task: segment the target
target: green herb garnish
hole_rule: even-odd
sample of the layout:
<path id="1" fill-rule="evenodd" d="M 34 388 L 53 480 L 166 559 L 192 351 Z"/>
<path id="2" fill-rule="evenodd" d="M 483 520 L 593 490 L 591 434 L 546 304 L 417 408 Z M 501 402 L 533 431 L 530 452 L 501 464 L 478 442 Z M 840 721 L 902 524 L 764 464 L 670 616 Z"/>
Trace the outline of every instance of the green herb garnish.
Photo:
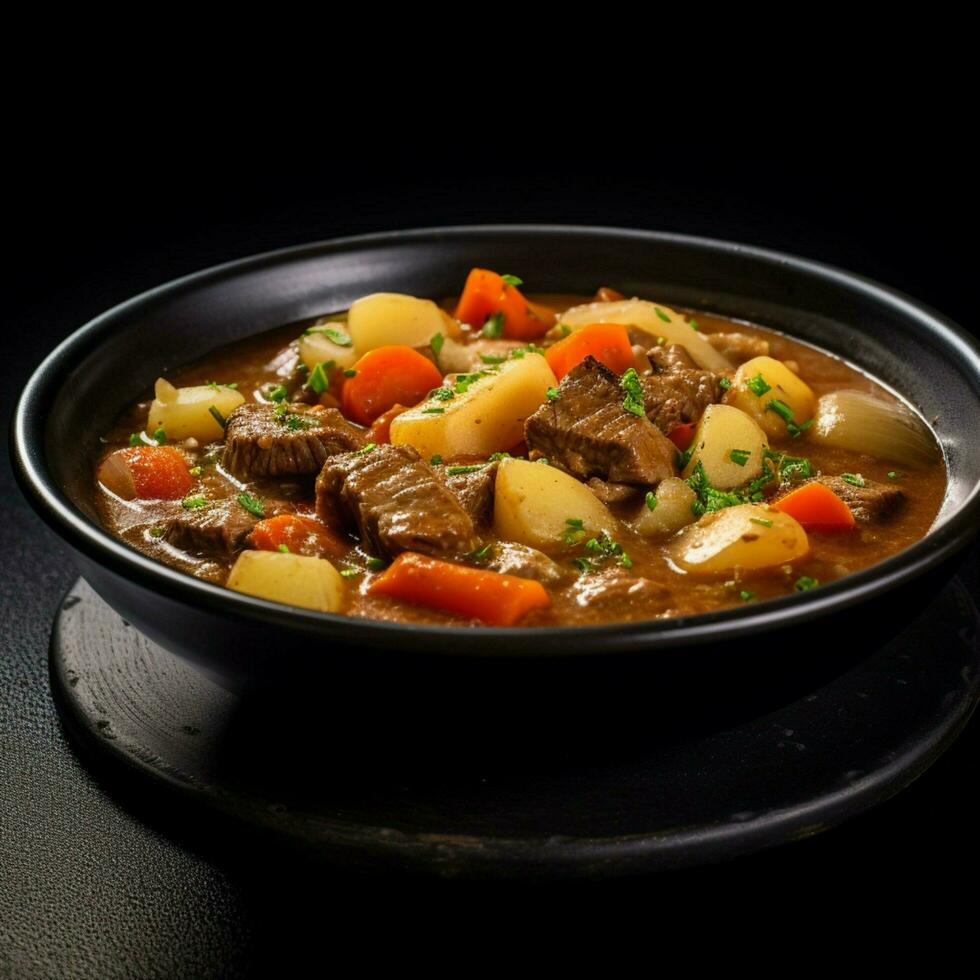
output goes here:
<path id="1" fill-rule="evenodd" d="M 672 322 L 670 316 L 661 309 L 655 306 L 654 308 L 657 316 L 663 321 L 668 323 Z"/>
<path id="2" fill-rule="evenodd" d="M 549 400 L 553 400 L 558 398 L 559 394 L 559 389 L 556 387 L 549 387 L 546 391 L 546 396 Z"/>
<path id="3" fill-rule="evenodd" d="M 481 464 L 463 465 L 451 466 L 447 467 L 446 472 L 449 475 L 455 475 L 476 472 L 486 467 L 486 463 Z"/>
<path id="4" fill-rule="evenodd" d="M 241 492 L 237 498 L 237 502 L 247 511 L 259 518 L 264 518 L 264 509 L 262 501 L 258 498 L 251 495 L 246 492 Z"/>
<path id="5" fill-rule="evenodd" d="M 328 390 L 330 385 L 329 378 L 326 372 L 333 366 L 334 362 L 318 362 L 311 373 L 308 381 L 307 386 L 317 394 L 322 394 Z"/>
<path id="6" fill-rule="evenodd" d="M 732 382 L 726 377 L 719 378 L 719 387 L 724 391 L 730 390 L 732 386 Z"/>
<path id="7" fill-rule="evenodd" d="M 321 326 L 314 326 L 304 331 L 304 335 L 316 334 L 318 333 L 323 335 L 337 345 L 343 347 L 351 347 L 353 343 L 352 339 L 348 333 L 340 327 L 327 325 Z"/>
<path id="8" fill-rule="evenodd" d="M 153 438 L 157 443 L 159 445 L 163 445 L 167 443 L 167 435 L 165 430 L 161 427 L 155 430 L 153 434 Z"/>
<path id="9" fill-rule="evenodd" d="M 750 522 L 762 526 L 770 528 L 773 526 L 773 521 L 768 519 L 763 519 L 754 517 L 750 518 Z"/>
<path id="10" fill-rule="evenodd" d="M 793 421 L 793 412 L 789 405 L 778 399 L 770 399 L 766 405 L 766 410 L 772 411 L 781 417 L 781 418 L 788 423 Z"/>
<path id="11" fill-rule="evenodd" d="M 340 570 L 341 577 L 349 578 L 363 573 L 363 569 L 351 568 L 347 568 Z"/>
<path id="12" fill-rule="evenodd" d="M 583 519 L 575 518 L 568 518 L 565 522 L 567 529 L 562 536 L 563 543 L 570 546 L 579 543 L 585 536 L 584 523 Z"/>
<path id="13" fill-rule="evenodd" d="M 896 471 L 892 470 L 893 471 L 888 471 L 887 476 L 890 479 L 895 480 L 900 478 L 900 474 Z"/>
<path id="14" fill-rule="evenodd" d="M 200 477 L 203 471 L 201 466 L 199 465 L 189 469 L 189 474 L 194 477 Z"/>
<path id="15" fill-rule="evenodd" d="M 744 590 L 739 592 L 739 597 L 744 601 L 748 601 L 754 598 L 754 592 Z"/>
<path id="16" fill-rule="evenodd" d="M 436 399 L 446 401 L 453 399 L 455 395 L 454 391 L 450 388 L 444 386 L 434 389 L 430 394 L 430 399 Z"/>
<path id="17" fill-rule="evenodd" d="M 384 569 L 387 563 L 383 559 L 376 557 L 369 557 L 366 561 L 367 568 L 372 571 L 378 571 Z"/>
<path id="18" fill-rule="evenodd" d="M 689 325 L 693 330 L 697 331 L 700 329 L 699 325 L 696 320 L 692 319 L 688 321 Z"/>
<path id="19" fill-rule="evenodd" d="M 365 445 L 354 453 L 354 455 L 361 456 L 365 455 L 377 448 L 377 444 L 372 442 Z"/>
<path id="20" fill-rule="evenodd" d="M 523 284 L 523 280 L 515 275 L 505 274 L 501 276 L 502 281 L 507 285 L 516 287 Z"/>
<path id="21" fill-rule="evenodd" d="M 493 548 L 493 544 L 487 544 L 482 547 L 473 551 L 467 556 L 473 560 L 478 561 L 484 561 L 492 554 Z"/>
<path id="22" fill-rule="evenodd" d="M 181 503 L 183 508 L 190 510 L 199 509 L 208 506 L 209 502 L 206 496 L 200 494 L 196 495 L 190 495 L 184 498 Z"/>
<path id="23" fill-rule="evenodd" d="M 486 320 L 481 331 L 481 336 L 492 339 L 501 338 L 504 328 L 504 314 L 500 311 L 489 316 Z"/>
<path id="24" fill-rule="evenodd" d="M 441 333 L 437 333 L 430 339 L 430 346 L 437 360 L 445 342 L 445 339 Z"/>
<path id="25" fill-rule="evenodd" d="M 729 455 L 732 462 L 741 467 L 745 466 L 751 455 L 751 451 L 732 449 Z"/>
<path id="26" fill-rule="evenodd" d="M 430 461 L 430 465 L 434 466 L 441 465 L 443 461 L 441 455 L 436 454 L 431 457 Z"/>
<path id="27" fill-rule="evenodd" d="M 129 444 L 132 448 L 141 444 L 142 440 L 139 433 L 131 433 L 129 437 Z"/>
<path id="28" fill-rule="evenodd" d="M 561 323 L 556 326 L 560 332 L 562 337 L 566 337 L 570 335 L 572 331 L 571 327 L 563 323 Z"/>
<path id="29" fill-rule="evenodd" d="M 483 354 L 479 355 L 482 362 L 489 365 L 498 365 L 505 362 L 508 358 L 505 356 L 498 356 Z"/>
<path id="30" fill-rule="evenodd" d="M 642 387 L 635 368 L 629 368 L 622 376 L 619 383 L 621 389 L 626 395 L 623 405 L 624 410 L 639 417 L 645 417 L 646 413 Z"/>
<path id="31" fill-rule="evenodd" d="M 350 368 L 343 371 L 343 375 L 347 378 L 352 378 L 356 376 L 358 372 L 354 369 Z"/>
<path id="32" fill-rule="evenodd" d="M 164 527 L 154 527 L 149 529 L 148 533 L 149 533 L 151 537 L 158 538 L 164 535 L 166 530 Z"/>
<path id="33" fill-rule="evenodd" d="M 771 390 L 771 386 L 766 382 L 761 372 L 746 382 L 746 387 L 759 398 Z"/>
<path id="34" fill-rule="evenodd" d="M 495 452 L 489 456 L 489 462 L 498 461 L 507 458 L 512 458 L 508 452 Z"/>
<path id="35" fill-rule="evenodd" d="M 648 491 L 645 497 L 645 502 L 646 506 L 650 511 L 654 511 L 658 505 L 658 501 L 653 491 Z"/>
<path id="36" fill-rule="evenodd" d="M 227 421 L 218 409 L 212 404 L 207 410 L 223 430 L 227 425 Z"/>
<path id="37" fill-rule="evenodd" d="M 288 390 L 285 385 L 279 384 L 268 392 L 268 398 L 272 401 L 277 403 L 283 401 L 288 394 Z"/>
<path id="38" fill-rule="evenodd" d="M 801 592 L 811 590 L 819 586 L 820 583 L 818 579 L 806 576 L 802 576 L 795 582 L 794 587 L 795 591 Z"/>
<path id="39" fill-rule="evenodd" d="M 859 474 L 843 473 L 840 478 L 847 483 L 857 487 L 865 487 L 866 484 L 864 478 Z"/>
<path id="40" fill-rule="evenodd" d="M 280 543 L 277 547 L 278 552 L 283 553 L 290 553 L 289 547 L 284 543 Z"/>
<path id="41" fill-rule="evenodd" d="M 422 414 L 444 414 L 445 409 L 441 407 L 429 407 L 422 409 Z"/>

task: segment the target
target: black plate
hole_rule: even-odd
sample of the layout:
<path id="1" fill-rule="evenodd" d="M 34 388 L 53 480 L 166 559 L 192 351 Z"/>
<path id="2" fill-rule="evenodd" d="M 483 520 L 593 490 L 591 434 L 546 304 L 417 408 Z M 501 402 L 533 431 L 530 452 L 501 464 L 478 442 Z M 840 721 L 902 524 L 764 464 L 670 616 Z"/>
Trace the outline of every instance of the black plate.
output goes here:
<path id="1" fill-rule="evenodd" d="M 578 737 L 558 737 L 550 727 L 555 700 L 536 695 L 540 724 L 531 734 L 513 714 L 514 694 L 483 714 L 464 703 L 429 715 L 426 701 L 379 693 L 377 685 L 338 697 L 325 677 L 302 692 L 286 687 L 233 695 L 167 654 L 120 620 L 83 582 L 74 586 L 58 617 L 52 643 L 53 685 L 70 730 L 82 746 L 169 790 L 315 856 L 357 867 L 414 869 L 449 876 L 604 876 L 694 865 L 734 856 L 819 832 L 894 794 L 931 764 L 965 724 L 977 700 L 980 678 L 977 609 L 957 578 L 905 632 L 842 674 L 825 649 L 824 676 L 791 670 L 783 684 L 774 683 L 775 672 L 730 683 L 703 677 L 688 692 L 645 690 L 628 713 L 602 709 L 593 690 L 577 707 Z M 383 706 L 385 726 L 363 724 Z"/>
<path id="2" fill-rule="evenodd" d="M 74 334 L 43 363 L 24 390 L 14 421 L 12 448 L 17 475 L 29 499 L 44 519 L 70 544 L 82 574 L 115 609 L 155 640 L 231 684 L 254 678 L 265 666 L 297 683 L 327 660 L 343 671 L 376 656 L 378 670 L 414 667 L 415 673 L 476 657 L 497 666 L 516 655 L 523 662 L 547 658 L 596 661 L 598 670 L 621 670 L 615 655 L 634 656 L 663 665 L 700 657 L 708 670 L 723 643 L 725 660 L 751 653 L 759 634 L 809 623 L 842 631 L 875 616 L 897 629 L 948 576 L 947 564 L 980 525 L 980 456 L 973 447 L 980 427 L 980 353 L 972 340 L 938 314 L 887 288 L 820 264 L 740 245 L 659 233 L 593 228 L 515 226 L 403 232 L 323 243 L 244 260 L 171 283 L 112 310 Z M 85 505 L 97 435 L 107 429 L 119 408 L 146 393 L 156 376 L 224 344 L 283 323 L 346 307 L 358 296 L 381 289 L 441 297 L 454 291 L 474 264 L 518 270 L 534 290 L 569 292 L 608 281 L 625 291 L 754 321 L 801 337 L 853 361 L 908 397 L 935 426 L 948 463 L 949 489 L 937 524 L 925 539 L 886 561 L 808 593 L 693 617 L 596 627 L 500 630 L 395 624 L 309 612 L 256 599 L 195 579 L 141 555 L 102 531 Z"/>

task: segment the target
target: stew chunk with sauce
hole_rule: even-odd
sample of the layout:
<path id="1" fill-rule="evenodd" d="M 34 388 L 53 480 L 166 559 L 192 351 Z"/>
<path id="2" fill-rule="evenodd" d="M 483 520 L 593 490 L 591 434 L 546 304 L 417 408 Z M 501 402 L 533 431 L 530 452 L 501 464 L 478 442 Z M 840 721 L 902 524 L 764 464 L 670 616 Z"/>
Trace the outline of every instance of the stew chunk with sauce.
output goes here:
<path id="1" fill-rule="evenodd" d="M 518 277 L 474 268 L 457 300 L 441 303 L 391 292 L 365 296 L 348 310 L 231 345 L 157 383 L 152 398 L 125 409 L 95 462 L 94 499 L 106 529 L 153 558 L 241 593 L 316 611 L 399 621 L 498 626 L 574 625 L 691 615 L 806 591 L 873 564 L 925 535 L 941 505 L 946 477 L 937 443 L 919 416 L 870 378 L 826 353 L 763 328 L 600 288 L 593 298 L 526 294 Z"/>

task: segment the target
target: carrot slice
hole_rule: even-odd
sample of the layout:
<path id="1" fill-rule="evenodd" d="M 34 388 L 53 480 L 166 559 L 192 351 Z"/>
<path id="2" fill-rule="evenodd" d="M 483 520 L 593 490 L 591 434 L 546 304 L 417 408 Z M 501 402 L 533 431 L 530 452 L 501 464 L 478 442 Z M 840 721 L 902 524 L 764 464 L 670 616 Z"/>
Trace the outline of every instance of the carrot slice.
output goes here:
<path id="1" fill-rule="evenodd" d="M 185 497 L 194 485 L 194 479 L 189 472 L 187 460 L 183 453 L 174 446 L 139 446 L 118 450 L 106 458 L 99 467 L 98 478 L 109 490 L 126 499 L 177 499 Z"/>
<path id="2" fill-rule="evenodd" d="M 556 312 L 545 306 L 528 301 L 516 287 L 508 283 L 498 274 L 487 269 L 473 268 L 469 274 L 454 315 L 456 319 L 476 329 L 482 329 L 491 316 L 502 313 L 502 336 L 511 339 L 530 340 L 540 337 L 555 323 Z"/>
<path id="3" fill-rule="evenodd" d="M 372 424 L 368 436 L 368 441 L 377 444 L 390 444 L 390 427 L 393 420 L 399 415 L 409 410 L 409 407 L 400 404 L 396 404 L 378 417 Z"/>
<path id="4" fill-rule="evenodd" d="M 680 451 L 686 451 L 693 440 L 696 427 L 696 423 L 680 423 L 672 427 L 667 435 L 668 439 L 675 444 Z"/>
<path id="5" fill-rule="evenodd" d="M 626 328 L 618 324 L 594 324 L 586 326 L 557 342 L 546 351 L 545 356 L 554 373 L 559 380 L 574 367 L 590 355 L 616 373 L 621 374 L 634 365 L 635 358 Z"/>
<path id="6" fill-rule="evenodd" d="M 410 347 L 395 345 L 376 348 L 363 356 L 353 366 L 354 374 L 345 381 L 341 395 L 344 414 L 350 419 L 366 426 L 397 404 L 413 406 L 423 399 L 429 391 L 441 385 L 443 376 L 431 361 Z"/>
<path id="7" fill-rule="evenodd" d="M 320 521 L 306 516 L 290 514 L 284 514 L 260 520 L 251 531 L 251 546 L 258 550 L 283 551 L 314 557 L 321 557 L 336 553 L 344 548 L 344 544 Z"/>
<path id="8" fill-rule="evenodd" d="M 771 503 L 774 508 L 793 517 L 807 530 L 845 531 L 855 527 L 855 518 L 847 504 L 824 484 L 816 482 L 803 485 Z"/>
<path id="9" fill-rule="evenodd" d="M 384 595 L 462 616 L 478 619 L 495 626 L 511 626 L 533 609 L 549 607 L 550 599 L 544 587 L 537 581 L 474 568 L 432 558 L 418 553 L 404 552 L 380 575 L 371 583 L 369 590 L 372 595 Z"/>

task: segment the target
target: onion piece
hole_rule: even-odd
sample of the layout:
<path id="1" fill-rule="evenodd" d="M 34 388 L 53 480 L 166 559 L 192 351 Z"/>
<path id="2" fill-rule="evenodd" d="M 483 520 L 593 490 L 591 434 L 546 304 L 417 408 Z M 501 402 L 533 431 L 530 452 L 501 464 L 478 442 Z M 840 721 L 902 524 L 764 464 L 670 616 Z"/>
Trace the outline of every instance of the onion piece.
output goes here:
<path id="1" fill-rule="evenodd" d="M 940 461 L 940 451 L 930 432 L 918 418 L 900 403 L 887 402 L 859 391 L 844 390 L 821 396 L 808 436 L 814 441 L 826 445 L 866 454 L 908 466 L 926 466 Z"/>
<path id="2" fill-rule="evenodd" d="M 109 491 L 124 500 L 133 500 L 137 495 L 134 477 L 124 453 L 117 451 L 104 458 L 97 471 L 97 480 Z"/>

